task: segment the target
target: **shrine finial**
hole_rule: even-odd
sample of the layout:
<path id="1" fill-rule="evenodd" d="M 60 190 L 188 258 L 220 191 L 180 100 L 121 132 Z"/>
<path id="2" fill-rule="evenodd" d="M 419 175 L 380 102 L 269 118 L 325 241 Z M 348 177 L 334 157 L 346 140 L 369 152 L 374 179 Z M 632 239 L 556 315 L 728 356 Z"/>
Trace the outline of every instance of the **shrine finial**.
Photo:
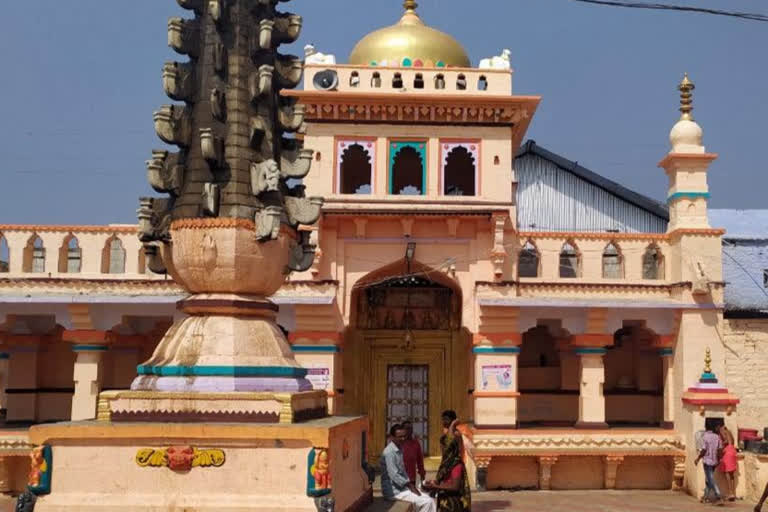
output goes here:
<path id="1" fill-rule="evenodd" d="M 405 0 L 403 6 L 406 11 L 415 11 L 418 6 L 418 3 L 414 0 Z"/>
<path id="2" fill-rule="evenodd" d="M 711 356 L 711 352 L 709 348 L 706 349 L 705 358 L 705 362 L 704 373 L 712 373 L 711 366 L 712 359 Z"/>
<path id="3" fill-rule="evenodd" d="M 693 120 L 692 114 L 693 106 L 693 95 L 692 93 L 695 88 L 695 84 L 690 80 L 687 71 L 678 87 L 680 93 L 680 105 L 681 119 L 688 120 Z"/>

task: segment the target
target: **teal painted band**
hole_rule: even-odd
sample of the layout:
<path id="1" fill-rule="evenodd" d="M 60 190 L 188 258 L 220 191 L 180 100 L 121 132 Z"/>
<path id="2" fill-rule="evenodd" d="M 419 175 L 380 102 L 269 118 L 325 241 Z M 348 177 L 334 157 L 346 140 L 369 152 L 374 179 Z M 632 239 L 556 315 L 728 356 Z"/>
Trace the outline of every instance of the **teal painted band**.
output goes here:
<path id="1" fill-rule="evenodd" d="M 605 355 L 607 352 L 607 350 L 603 348 L 583 347 L 585 348 L 579 348 L 575 349 L 575 353 L 579 355 Z"/>
<path id="2" fill-rule="evenodd" d="M 10 359 L 10 354 L 8 353 L 0 353 L 0 360 L 5 360 Z"/>
<path id="3" fill-rule="evenodd" d="M 519 347 L 505 347 L 483 346 L 474 346 L 473 349 L 473 353 L 478 354 L 519 354 L 521 350 Z"/>
<path id="4" fill-rule="evenodd" d="M 108 347 L 104 345 L 73 345 L 71 349 L 75 352 L 103 352 L 108 351 Z"/>
<path id="5" fill-rule="evenodd" d="M 671 356 L 674 354 L 674 350 L 670 348 L 663 348 L 659 350 L 659 355 L 662 356 Z"/>
<path id="6" fill-rule="evenodd" d="M 176 377 L 181 376 L 185 377 L 194 376 L 229 377 L 275 377 L 304 378 L 307 374 L 307 370 L 303 368 L 285 367 L 228 366 L 155 366 L 141 365 L 136 368 L 139 375 L 172 376 Z"/>
<path id="7" fill-rule="evenodd" d="M 306 353 L 338 353 L 342 350 L 339 346 L 331 345 L 293 345 L 292 348 L 293 352 Z"/>
<path id="8" fill-rule="evenodd" d="M 709 372 L 705 372 L 703 373 L 702 374 L 702 378 L 707 379 L 715 379 L 716 377 L 717 376 L 713 373 Z"/>
<path id="9" fill-rule="evenodd" d="M 670 202 L 678 199 L 685 198 L 689 199 L 704 198 L 709 198 L 711 193 L 705 192 L 677 192 L 668 196 L 667 202 Z"/>

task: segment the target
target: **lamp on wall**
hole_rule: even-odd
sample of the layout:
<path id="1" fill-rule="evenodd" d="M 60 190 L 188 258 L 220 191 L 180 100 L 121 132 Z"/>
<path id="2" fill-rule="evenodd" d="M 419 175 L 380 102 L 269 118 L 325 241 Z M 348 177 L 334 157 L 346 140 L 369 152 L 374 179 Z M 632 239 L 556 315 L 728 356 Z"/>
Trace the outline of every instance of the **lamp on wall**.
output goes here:
<path id="1" fill-rule="evenodd" d="M 415 242 L 409 242 L 407 245 L 406 250 L 405 257 L 409 267 L 409 274 L 410 272 L 410 265 L 413 260 L 415 254 L 416 244 Z"/>

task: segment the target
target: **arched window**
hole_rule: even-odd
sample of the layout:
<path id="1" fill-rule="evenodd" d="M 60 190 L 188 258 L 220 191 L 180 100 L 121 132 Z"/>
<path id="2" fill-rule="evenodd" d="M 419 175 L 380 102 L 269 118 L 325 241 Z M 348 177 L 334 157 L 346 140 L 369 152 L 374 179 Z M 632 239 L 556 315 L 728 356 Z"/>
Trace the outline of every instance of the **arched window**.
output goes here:
<path id="1" fill-rule="evenodd" d="M 339 141 L 337 150 L 339 155 L 338 170 L 338 192 L 342 194 L 371 194 L 373 183 L 373 167 L 374 145 L 373 141 Z"/>
<path id="2" fill-rule="evenodd" d="M 477 151 L 478 147 L 476 143 L 448 143 L 443 145 L 444 162 L 443 163 L 443 194 L 457 196 L 472 196 L 476 195 L 477 162 L 478 158 Z"/>
<path id="3" fill-rule="evenodd" d="M 414 88 L 417 89 L 424 89 L 424 81 L 423 76 L 420 72 L 415 75 L 414 84 Z"/>
<path id="4" fill-rule="evenodd" d="M 623 278 L 623 259 L 618 247 L 612 242 L 605 247 L 602 257 L 602 277 L 608 279 L 618 279 Z"/>
<path id="5" fill-rule="evenodd" d="M 81 273 L 82 257 L 82 251 L 79 245 L 78 239 L 73 235 L 71 234 L 65 238 L 59 251 L 59 256 L 58 271 L 61 273 Z"/>
<path id="6" fill-rule="evenodd" d="M 0 234 L 0 273 L 6 273 L 10 271 L 10 250 L 5 237 Z"/>
<path id="7" fill-rule="evenodd" d="M 392 144 L 392 148 L 390 160 L 390 182 L 389 193 L 397 195 L 425 195 L 426 185 L 425 163 L 426 159 L 426 142 L 398 142 Z"/>
<path id="8" fill-rule="evenodd" d="M 45 273 L 45 267 L 46 251 L 42 240 L 39 236 L 35 234 L 29 240 L 24 250 L 24 260 L 23 271 L 31 273 Z"/>
<path id="9" fill-rule="evenodd" d="M 403 81 L 401 73 L 395 73 L 393 79 L 392 83 L 392 87 L 396 89 L 402 89 L 403 87 Z"/>
<path id="10" fill-rule="evenodd" d="M 379 72 L 374 72 L 372 76 L 371 83 L 371 87 L 376 88 L 380 88 L 382 84 L 382 82 L 381 77 Z"/>
<path id="11" fill-rule="evenodd" d="M 435 89 L 440 90 L 445 89 L 446 84 L 444 75 L 442 74 L 437 74 L 434 79 L 434 85 Z"/>
<path id="12" fill-rule="evenodd" d="M 518 277 L 523 278 L 533 278 L 538 277 L 539 271 L 539 262 L 540 260 L 538 251 L 535 245 L 529 240 L 524 245 L 518 255 Z"/>
<path id="13" fill-rule="evenodd" d="M 356 70 L 351 73 L 350 80 L 350 86 L 353 87 L 358 87 L 360 83 L 360 79 L 359 74 Z"/>
<path id="14" fill-rule="evenodd" d="M 481 75 L 478 81 L 478 90 L 481 91 L 486 91 L 488 88 L 488 82 L 486 77 Z"/>
<path id="15" fill-rule="evenodd" d="M 121 274 L 125 273 L 125 269 L 126 253 L 121 240 L 117 236 L 113 236 L 108 239 L 102 252 L 102 273 L 117 274 Z"/>
<path id="16" fill-rule="evenodd" d="M 643 279 L 655 280 L 664 278 L 664 267 L 663 256 L 659 248 L 655 244 L 649 246 L 643 255 L 642 262 L 642 271 Z"/>
<path id="17" fill-rule="evenodd" d="M 466 90 L 467 86 L 467 82 L 466 77 L 464 74 L 459 74 L 457 79 L 456 88 L 459 90 Z"/>
<path id="18" fill-rule="evenodd" d="M 575 245 L 570 241 L 563 244 L 559 257 L 559 274 L 561 278 L 574 278 L 579 277 L 580 269 L 580 255 Z"/>

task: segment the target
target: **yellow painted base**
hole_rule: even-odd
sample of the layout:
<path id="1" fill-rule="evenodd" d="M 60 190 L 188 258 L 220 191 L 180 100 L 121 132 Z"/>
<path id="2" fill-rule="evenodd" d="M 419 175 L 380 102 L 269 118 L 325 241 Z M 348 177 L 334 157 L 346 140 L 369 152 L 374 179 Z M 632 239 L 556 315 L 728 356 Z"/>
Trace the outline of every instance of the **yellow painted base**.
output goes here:
<path id="1" fill-rule="evenodd" d="M 370 494 L 370 486 L 361 465 L 364 437 L 367 432 L 367 419 L 363 417 L 331 417 L 299 424 L 256 425 L 252 424 L 194 424 L 85 422 L 34 426 L 30 431 L 30 440 L 35 444 L 50 444 L 53 449 L 52 494 L 39 498 L 36 512 L 128 512 L 168 512 L 182 510 L 191 512 L 316 511 L 315 499 L 307 494 L 309 454 L 319 448 L 328 450 L 332 493 L 338 511 L 352 510 Z M 195 463 L 174 468 L 171 457 L 184 452 L 183 447 L 189 447 Z M 206 453 L 217 455 L 209 460 L 198 457 Z M 150 451 L 161 454 L 150 460 L 146 456 Z"/>

